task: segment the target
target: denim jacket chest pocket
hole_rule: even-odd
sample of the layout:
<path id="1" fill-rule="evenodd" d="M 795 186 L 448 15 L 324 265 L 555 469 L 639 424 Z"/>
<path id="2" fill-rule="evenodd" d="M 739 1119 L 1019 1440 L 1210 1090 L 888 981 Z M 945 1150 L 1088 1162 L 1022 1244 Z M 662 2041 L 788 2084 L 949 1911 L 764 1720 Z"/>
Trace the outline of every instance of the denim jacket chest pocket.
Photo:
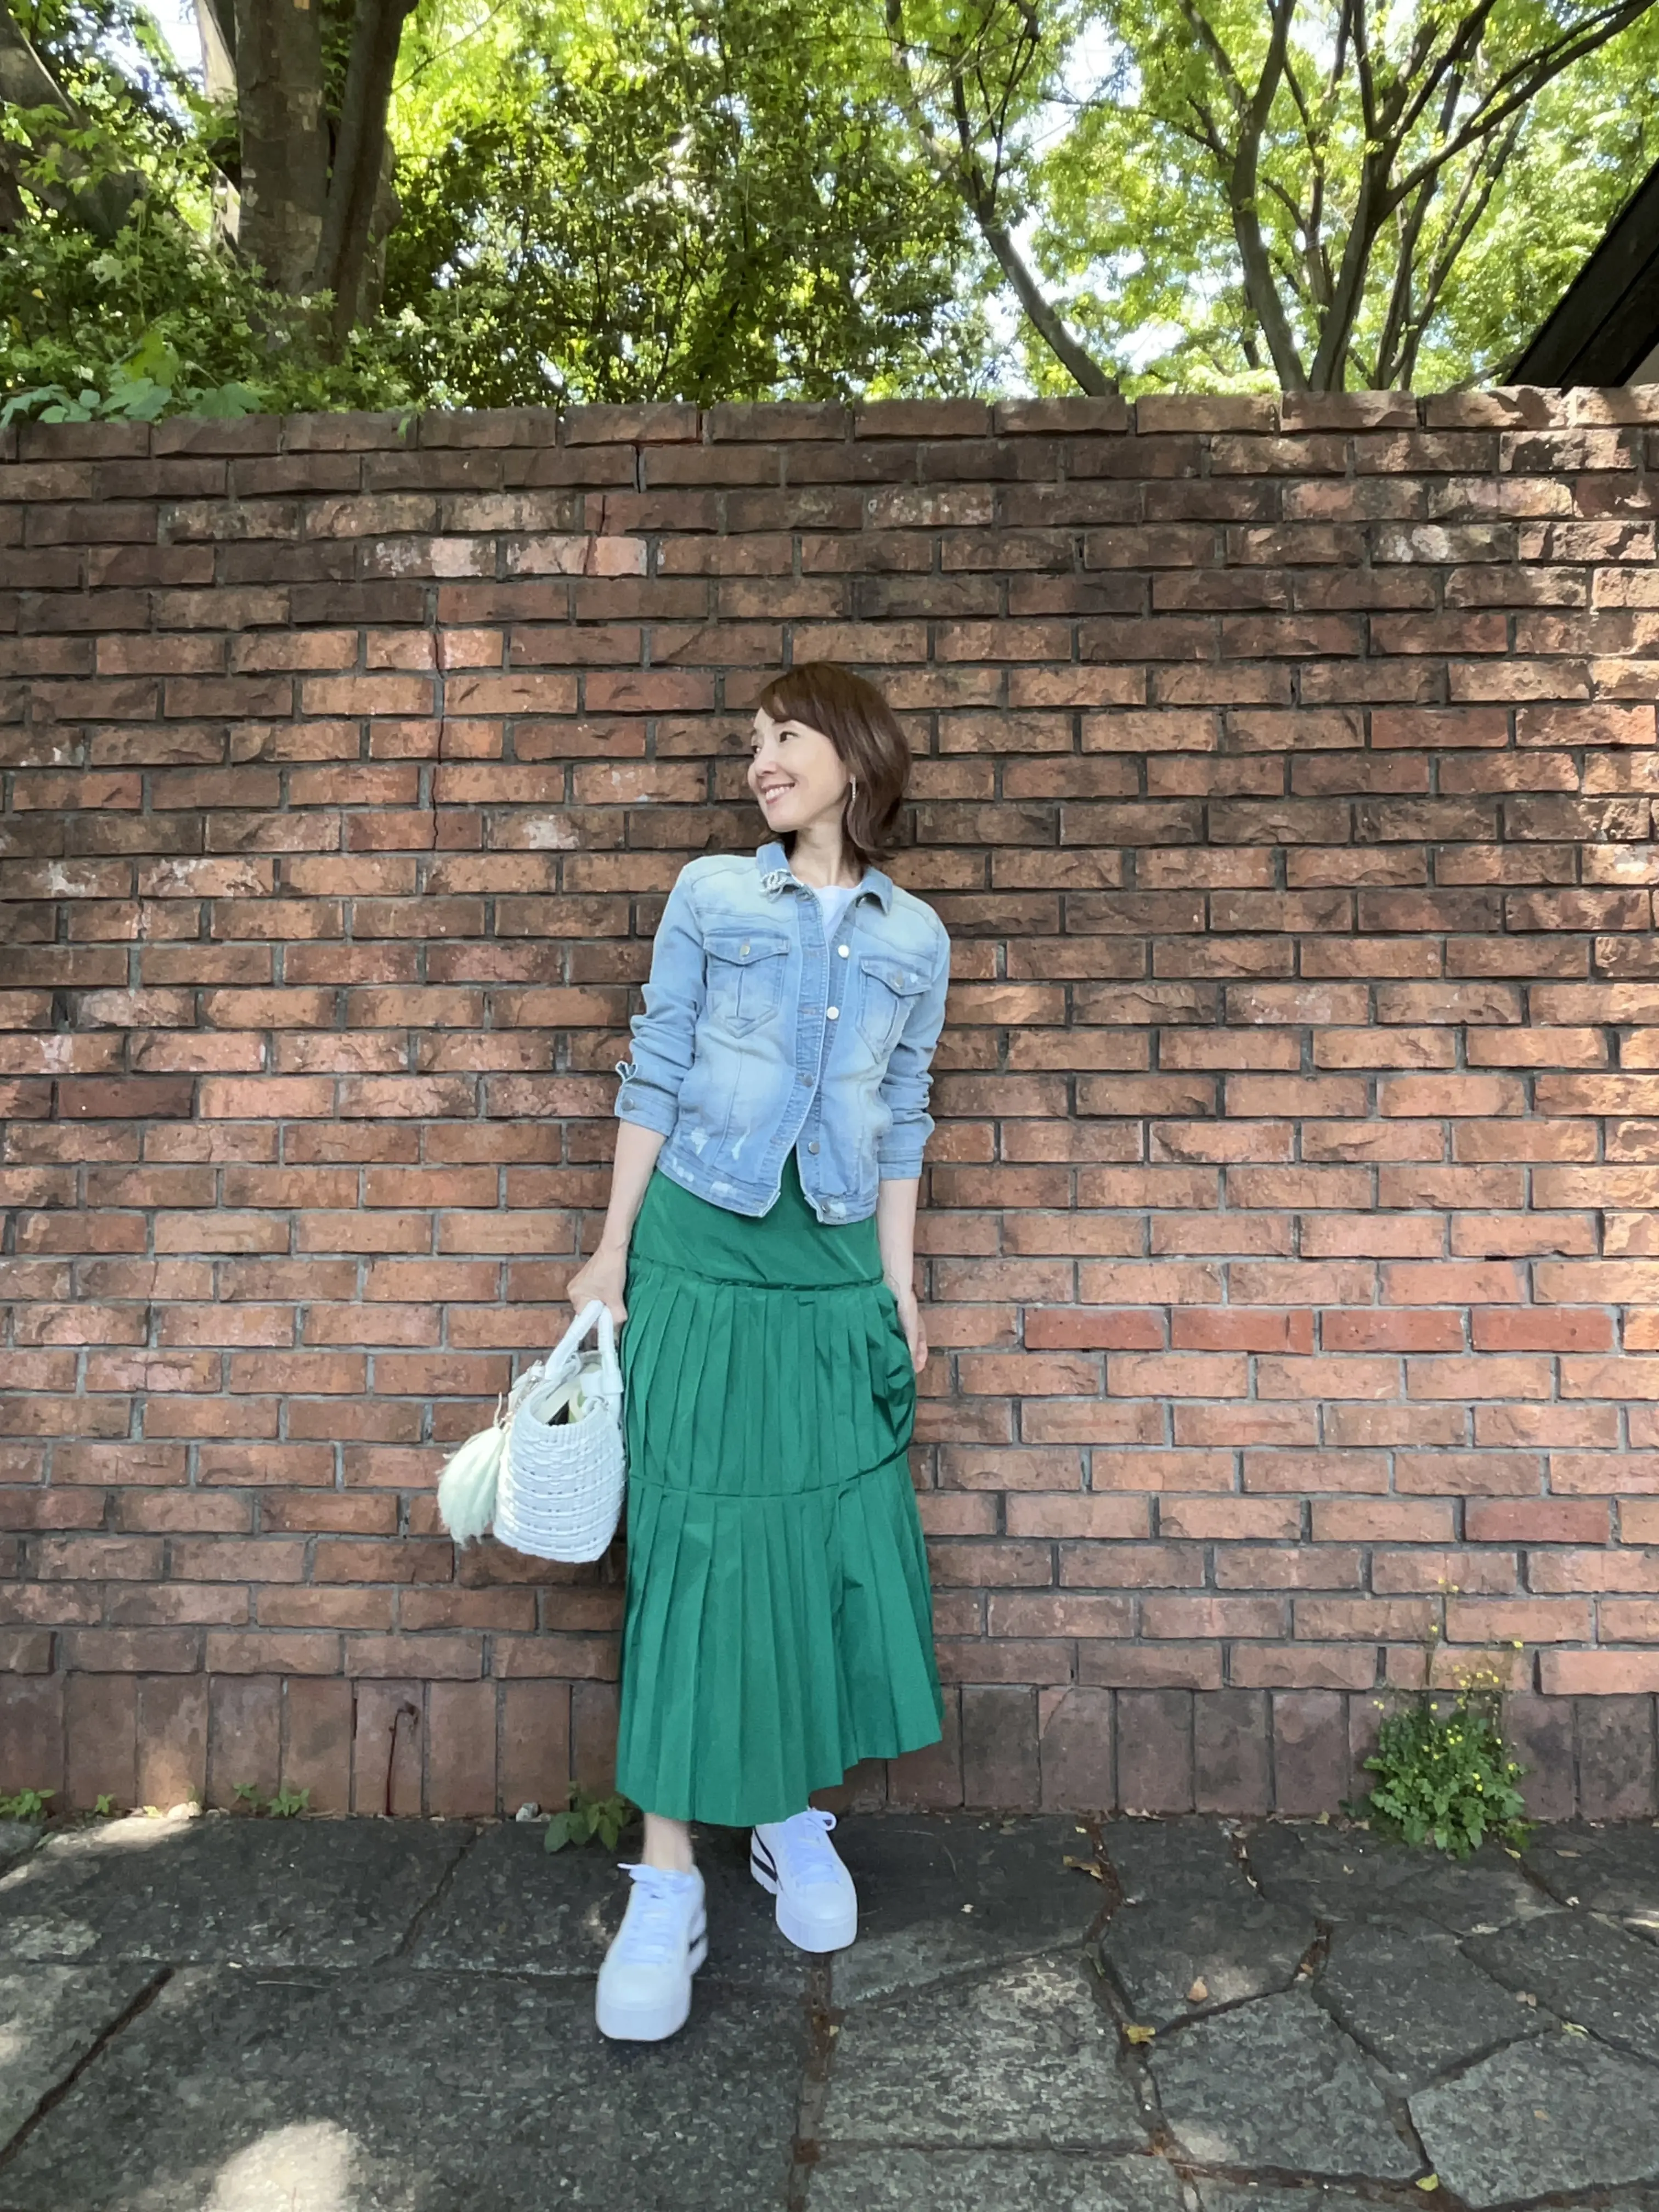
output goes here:
<path id="1" fill-rule="evenodd" d="M 860 959 L 860 985 L 858 1024 L 863 1039 L 878 1055 L 885 1055 L 897 1038 L 913 1005 L 928 984 L 929 969 L 921 963 L 892 953 L 864 954 Z"/>
<path id="2" fill-rule="evenodd" d="M 746 1035 L 778 1012 L 783 993 L 791 941 L 781 931 L 738 927 L 712 929 L 705 936 L 707 1008 L 710 1021 L 732 1036 Z"/>

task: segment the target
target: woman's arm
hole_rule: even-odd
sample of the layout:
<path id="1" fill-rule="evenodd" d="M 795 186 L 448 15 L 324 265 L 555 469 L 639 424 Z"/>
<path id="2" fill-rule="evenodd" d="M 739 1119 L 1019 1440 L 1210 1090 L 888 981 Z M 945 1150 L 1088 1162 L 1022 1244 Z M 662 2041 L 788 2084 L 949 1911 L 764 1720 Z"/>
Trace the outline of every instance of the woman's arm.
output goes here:
<path id="1" fill-rule="evenodd" d="M 693 863 L 680 873 L 670 892 L 655 934 L 641 1011 L 631 1019 L 631 1058 L 617 1065 L 623 1079 L 614 1106 L 617 1118 L 669 1136 L 675 1127 L 679 1091 L 694 1060 L 696 1022 L 703 1003 L 704 987 L 702 941 L 689 878 Z"/>
<path id="2" fill-rule="evenodd" d="M 624 1292 L 629 1241 L 632 1229 L 665 1138 L 661 1133 L 635 1121 L 621 1121 L 618 1127 L 607 1211 L 599 1245 L 592 1256 L 568 1281 L 567 1295 L 576 1310 L 595 1297 L 603 1299 L 618 1327 L 626 1320 Z"/>
<path id="3" fill-rule="evenodd" d="M 900 1034 L 891 1048 L 879 1087 L 879 1096 L 889 1110 L 890 1124 L 878 1147 L 878 1168 L 880 1177 L 901 1180 L 920 1176 L 926 1144 L 935 1125 L 927 1109 L 932 1082 L 931 1065 L 944 1022 L 949 983 L 950 944 L 941 927 L 933 973 L 927 988 L 910 1000 Z"/>
<path id="4" fill-rule="evenodd" d="M 915 1373 L 921 1373 L 928 1356 L 928 1348 L 915 1286 L 915 1232 L 920 1178 L 884 1179 L 878 1184 L 877 1224 L 884 1278 L 894 1294 Z"/>

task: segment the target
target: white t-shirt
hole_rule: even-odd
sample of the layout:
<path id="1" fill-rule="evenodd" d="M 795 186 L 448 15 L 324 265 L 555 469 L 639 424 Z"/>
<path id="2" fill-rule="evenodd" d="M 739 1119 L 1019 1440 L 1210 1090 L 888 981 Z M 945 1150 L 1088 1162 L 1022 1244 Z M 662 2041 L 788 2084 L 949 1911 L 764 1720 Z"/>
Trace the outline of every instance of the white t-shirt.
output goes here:
<path id="1" fill-rule="evenodd" d="M 821 887 L 814 886 L 814 894 L 819 902 L 827 940 L 833 944 L 842 919 L 858 887 L 834 884 Z"/>

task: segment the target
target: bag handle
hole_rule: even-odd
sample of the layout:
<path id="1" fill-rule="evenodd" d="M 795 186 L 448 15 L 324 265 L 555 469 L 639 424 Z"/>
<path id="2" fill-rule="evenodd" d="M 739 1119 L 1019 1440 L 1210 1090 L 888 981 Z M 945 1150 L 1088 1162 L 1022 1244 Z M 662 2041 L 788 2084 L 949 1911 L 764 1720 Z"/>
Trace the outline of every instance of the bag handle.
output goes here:
<path id="1" fill-rule="evenodd" d="M 600 1364 L 599 1395 L 620 1402 L 623 1386 L 616 1346 L 615 1324 L 606 1303 L 597 1298 L 589 1301 L 580 1311 L 545 1363 L 549 1376 L 562 1376 L 568 1365 L 574 1361 L 582 1341 L 597 1325 Z"/>

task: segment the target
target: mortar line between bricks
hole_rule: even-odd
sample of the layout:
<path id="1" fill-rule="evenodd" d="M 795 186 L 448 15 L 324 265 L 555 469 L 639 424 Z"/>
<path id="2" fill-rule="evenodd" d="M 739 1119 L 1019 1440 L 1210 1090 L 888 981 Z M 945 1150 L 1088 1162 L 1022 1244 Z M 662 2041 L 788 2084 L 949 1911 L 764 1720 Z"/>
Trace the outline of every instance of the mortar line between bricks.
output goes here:
<path id="1" fill-rule="evenodd" d="M 109 2022 L 70 2071 L 45 2092 L 31 2112 L 0 2151 L 0 2172 L 3 2171 L 39 2125 L 68 2095 L 85 2071 L 130 2024 L 146 2011 L 177 1970 L 171 1965 L 162 1965 L 115 2019 Z M 33 2207 L 0 2204 L 0 2212 L 35 2212 Z"/>

